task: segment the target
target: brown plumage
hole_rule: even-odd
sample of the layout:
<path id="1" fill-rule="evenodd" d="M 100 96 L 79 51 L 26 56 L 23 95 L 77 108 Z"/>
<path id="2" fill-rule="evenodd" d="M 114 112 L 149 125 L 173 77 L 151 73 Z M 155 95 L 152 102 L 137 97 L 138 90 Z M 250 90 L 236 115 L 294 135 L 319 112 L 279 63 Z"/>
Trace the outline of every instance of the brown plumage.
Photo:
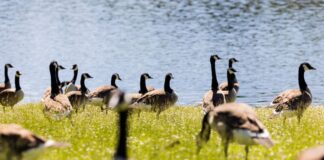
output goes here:
<path id="1" fill-rule="evenodd" d="M 4 69 L 5 80 L 3 84 L 2 82 L 0 85 L 0 92 L 6 89 L 12 88 L 11 87 L 11 85 L 10 80 L 8 74 L 8 70 L 9 68 L 13 68 L 13 67 L 12 65 L 8 63 L 9 64 L 5 64 Z"/>
<path id="2" fill-rule="evenodd" d="M 273 143 L 269 134 L 267 130 L 258 118 L 256 114 L 251 107 L 245 104 L 230 103 L 228 104 L 224 104 L 217 107 L 212 110 L 205 115 L 202 122 L 202 128 L 200 132 L 197 136 L 197 151 L 199 152 L 202 146 L 207 143 L 210 137 L 211 129 L 216 130 L 221 138 L 224 149 L 225 157 L 227 157 L 229 143 L 234 142 L 240 144 L 245 145 L 246 160 L 248 156 L 248 150 L 250 145 L 260 144 L 268 148 L 273 146 Z"/>
<path id="3" fill-rule="evenodd" d="M 219 90 L 226 91 L 228 91 L 228 82 L 224 82 L 219 85 Z M 236 76 L 234 76 L 234 87 L 236 91 L 237 94 L 239 90 L 239 84 L 236 78 Z M 238 62 L 240 62 L 234 58 L 230 58 L 229 60 L 229 64 L 228 68 L 233 68 L 232 65 L 233 67 L 233 63 Z"/>
<path id="4" fill-rule="evenodd" d="M 140 91 L 139 89 L 138 93 L 134 93 L 128 94 L 126 96 L 128 100 L 130 103 L 131 104 L 135 103 L 140 97 L 148 92 L 153 91 L 154 89 L 154 88 L 150 86 L 146 86 L 146 80 L 148 79 L 152 79 L 152 77 L 147 73 L 143 73 L 140 77 Z"/>
<path id="5" fill-rule="evenodd" d="M 176 103 L 178 98 L 177 94 L 175 93 L 173 89 L 171 89 L 170 84 L 171 79 L 173 79 L 173 75 L 170 73 L 168 73 L 165 77 L 164 89 L 159 89 L 148 92 L 136 101 L 135 106 L 147 105 L 150 107 L 148 107 L 150 111 L 157 112 L 157 117 L 159 117 L 159 114 L 163 111 L 167 109 Z"/>
<path id="6" fill-rule="evenodd" d="M 111 80 L 111 85 L 107 85 L 99 87 L 98 87 L 91 92 L 90 91 L 89 97 L 93 99 L 93 98 L 97 98 L 102 99 L 102 105 L 101 107 L 102 111 L 108 109 L 107 106 L 114 90 L 118 89 L 118 87 L 115 82 L 117 78 L 117 80 L 121 80 L 121 79 L 118 73 L 116 73 L 112 75 Z"/>
<path id="7" fill-rule="evenodd" d="M 26 158 L 28 157 L 23 157 L 23 155 L 28 156 L 29 159 L 34 159 L 37 157 L 36 153 L 39 153 L 37 152 L 32 152 L 43 148 L 54 147 L 63 147 L 68 145 L 64 143 L 60 143 L 50 140 L 46 140 L 36 135 L 30 131 L 18 125 L 14 124 L 0 124 L 0 159 L 6 159 L 10 160 L 15 158 L 17 159 L 21 159 Z"/>
<path id="8" fill-rule="evenodd" d="M 216 73 L 216 67 L 215 65 L 216 61 L 222 59 L 217 55 L 211 55 L 210 58 L 211 70 L 212 76 L 212 80 L 211 89 L 204 95 L 203 100 L 202 108 L 204 113 L 206 113 L 214 108 L 219 105 L 226 103 L 225 95 L 223 93 L 219 92 L 218 83 Z"/>
<path id="9" fill-rule="evenodd" d="M 13 108 L 14 105 L 21 101 L 24 97 L 24 93 L 20 86 L 20 82 L 19 81 L 21 74 L 19 71 L 17 71 L 15 77 L 15 89 L 7 89 L 0 92 L 0 102 L 3 107 L 4 112 L 5 111 L 5 107 L 9 107 Z"/>
<path id="10" fill-rule="evenodd" d="M 320 146 L 319 146 L 305 150 L 300 153 L 298 157 L 298 160 L 324 160 L 324 145 Z"/>
<path id="11" fill-rule="evenodd" d="M 297 116 L 298 121 L 299 123 L 301 118 L 303 114 L 303 113 L 310 105 L 312 101 L 312 96 L 311 92 L 306 83 L 304 77 L 304 72 L 308 70 L 312 70 L 316 69 L 313 67 L 308 63 L 302 63 L 299 68 L 299 78 L 298 76 L 299 84 L 299 89 L 293 89 L 285 91 L 279 94 L 273 101 L 271 105 L 275 108 L 270 118 L 273 118 L 280 115 L 283 115 L 284 119 L 284 124 L 286 119 L 287 118 Z"/>
<path id="12" fill-rule="evenodd" d="M 58 65 L 56 61 L 52 61 L 50 65 L 51 83 L 51 95 L 45 98 L 44 103 L 45 107 L 44 110 L 44 114 L 49 117 L 53 119 L 59 120 L 60 119 L 66 117 L 70 118 L 71 116 L 72 110 L 72 106 L 67 96 L 60 93 L 60 90 L 57 81 L 55 73 L 55 70 L 58 69 Z"/>
<path id="13" fill-rule="evenodd" d="M 88 89 L 86 88 L 85 83 L 85 79 L 92 78 L 88 73 L 83 73 L 81 76 L 81 83 L 80 81 L 81 87 L 81 91 L 71 91 L 66 94 L 73 108 L 77 112 L 80 107 L 83 107 L 84 110 L 86 104 L 88 103 L 90 99 L 88 95 L 87 94 Z"/>

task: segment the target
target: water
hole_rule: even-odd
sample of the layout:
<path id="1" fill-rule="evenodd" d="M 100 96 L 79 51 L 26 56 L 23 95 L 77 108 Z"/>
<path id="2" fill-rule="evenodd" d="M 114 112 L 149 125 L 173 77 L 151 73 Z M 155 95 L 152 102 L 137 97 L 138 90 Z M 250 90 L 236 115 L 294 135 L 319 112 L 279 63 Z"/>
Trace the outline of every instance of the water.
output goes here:
<path id="1" fill-rule="evenodd" d="M 209 59 L 210 55 L 216 53 L 225 60 L 217 62 L 218 79 L 222 82 L 226 80 L 227 58 L 234 57 L 241 61 L 233 66 L 238 70 L 237 77 L 241 85 L 238 101 L 253 104 L 267 104 L 281 91 L 291 88 L 298 88 L 297 73 L 299 64 L 305 61 L 309 62 L 319 70 L 306 73 L 306 79 L 313 94 L 315 103 L 324 103 L 324 2 L 307 0 L 295 2 L 244 0 L 238 2 L 225 0 L 221 2 L 166 0 L 153 1 L 145 0 L 138 1 L 132 0 L 123 1 L 105 0 L 69 0 L 65 1 L 45 0 L 30 0 L 26 1 L 12 0 L 1 0 L 0 5 L 0 65 L 11 62 L 16 68 L 10 71 L 11 82 L 14 83 L 14 71 L 18 69 L 22 72 L 21 84 L 25 94 L 24 103 L 39 101 L 44 91 L 50 84 L 48 68 L 49 62 L 54 59 L 64 66 L 69 68 L 75 63 L 79 64 L 80 72 L 89 72 L 94 78 L 85 82 L 90 89 L 109 83 L 111 74 L 118 72 L 123 80 L 117 84 L 123 89 L 129 92 L 139 91 L 139 75 L 143 72 L 149 72 L 154 78 L 146 83 L 157 88 L 163 87 L 164 75 L 168 72 L 172 72 L 176 78 L 172 81 L 172 86 L 179 96 L 179 104 L 192 104 L 201 100 L 203 95 L 210 87 L 211 79 Z M 72 76 L 72 70 L 65 70 L 60 73 L 61 80 L 70 80 Z M 4 72 L 1 66 L 0 73 Z M 3 75 L 0 79 L 3 82 Z"/>

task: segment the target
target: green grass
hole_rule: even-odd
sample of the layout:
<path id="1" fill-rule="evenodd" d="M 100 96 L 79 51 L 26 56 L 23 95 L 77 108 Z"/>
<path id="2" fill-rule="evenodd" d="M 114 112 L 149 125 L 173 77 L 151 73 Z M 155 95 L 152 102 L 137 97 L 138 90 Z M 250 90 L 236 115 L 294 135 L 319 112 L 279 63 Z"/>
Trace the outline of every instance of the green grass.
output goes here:
<path id="1" fill-rule="evenodd" d="M 43 106 L 40 104 L 27 104 L 16 107 L 13 112 L 9 107 L 5 114 L 0 110 L 0 123 L 17 123 L 39 135 L 48 139 L 52 139 L 71 143 L 71 147 L 58 149 L 50 149 L 41 155 L 40 159 L 52 160 L 77 159 L 110 159 L 114 153 L 116 140 L 116 113 L 111 111 L 107 114 L 101 112 L 99 108 L 94 106 L 88 106 L 85 111 L 73 116 L 74 126 L 67 120 L 56 122 L 51 122 L 46 119 L 42 112 Z M 199 155 L 196 155 L 195 137 L 199 131 L 201 126 L 202 113 L 200 108 L 188 107 L 174 107 L 162 113 L 159 120 L 157 120 L 154 113 L 146 112 L 142 113 L 140 118 L 135 115 L 131 116 L 129 120 L 130 124 L 129 137 L 129 154 L 131 158 L 140 160 L 145 159 L 165 159 L 169 160 L 174 159 L 224 159 L 222 148 L 220 144 L 220 140 L 216 132 L 212 132 L 210 141 L 204 146 Z M 281 118 L 269 120 L 267 117 L 271 114 L 271 109 L 255 109 L 259 117 L 270 132 L 276 145 L 269 150 L 261 146 L 251 146 L 249 158 L 254 160 L 257 159 L 263 160 L 272 159 L 295 159 L 300 150 L 319 144 L 324 143 L 324 108 L 320 107 L 312 108 L 308 109 L 305 113 L 300 125 L 297 125 L 297 118 L 288 119 L 284 128 Z M 229 159 L 243 159 L 245 154 L 243 146 L 236 144 L 231 144 L 229 150 Z"/>

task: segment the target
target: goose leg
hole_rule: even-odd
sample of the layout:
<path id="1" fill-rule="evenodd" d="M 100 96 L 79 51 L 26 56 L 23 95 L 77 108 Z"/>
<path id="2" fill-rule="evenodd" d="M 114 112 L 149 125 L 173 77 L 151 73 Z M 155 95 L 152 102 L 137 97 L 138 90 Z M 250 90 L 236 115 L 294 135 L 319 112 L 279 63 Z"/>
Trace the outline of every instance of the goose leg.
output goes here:
<path id="1" fill-rule="evenodd" d="M 3 111 L 5 114 L 5 107 L 3 105 Z"/>
<path id="2" fill-rule="evenodd" d="M 159 109 L 157 112 L 156 118 L 159 120 L 159 116 L 161 112 Z"/>
<path id="3" fill-rule="evenodd" d="M 283 124 L 285 127 L 286 121 L 286 117 L 283 117 Z"/>
<path id="4" fill-rule="evenodd" d="M 248 160 L 249 148 L 247 144 L 245 147 L 245 154 L 246 152 L 245 160 Z"/>
<path id="5" fill-rule="evenodd" d="M 138 118 L 140 118 L 141 111 L 139 109 L 138 112 Z"/>
<path id="6" fill-rule="evenodd" d="M 228 149 L 229 143 L 229 139 L 227 136 L 224 141 L 223 139 L 223 143 L 224 151 L 225 159 L 227 159 L 228 155 Z"/>
<path id="7" fill-rule="evenodd" d="M 302 116 L 303 115 L 299 114 L 297 116 L 298 123 L 299 125 L 302 117 Z"/>

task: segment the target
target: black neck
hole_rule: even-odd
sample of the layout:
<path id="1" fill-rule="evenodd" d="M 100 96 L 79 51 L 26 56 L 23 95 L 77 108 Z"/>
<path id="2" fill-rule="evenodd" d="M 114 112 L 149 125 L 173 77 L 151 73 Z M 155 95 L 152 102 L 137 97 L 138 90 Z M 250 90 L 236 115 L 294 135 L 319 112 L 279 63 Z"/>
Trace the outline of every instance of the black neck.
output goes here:
<path id="1" fill-rule="evenodd" d="M 83 76 L 82 75 L 80 83 L 81 85 L 81 93 L 84 94 L 86 93 L 88 89 L 86 88 L 85 83 L 85 77 Z"/>
<path id="2" fill-rule="evenodd" d="M 140 89 L 139 93 L 144 94 L 148 92 L 146 85 L 146 80 L 144 76 L 141 76 L 140 81 Z"/>
<path id="3" fill-rule="evenodd" d="M 21 90 L 20 81 L 18 80 L 20 80 L 19 76 L 16 75 L 15 78 L 15 83 L 16 91 L 17 91 Z"/>
<path id="4" fill-rule="evenodd" d="M 56 78 L 57 84 L 61 84 L 60 80 L 59 79 L 59 72 L 58 74 L 59 70 L 57 67 L 55 75 L 56 73 L 55 77 L 56 75 Z"/>
<path id="5" fill-rule="evenodd" d="M 216 71 L 215 64 L 216 62 L 215 61 L 211 61 L 211 65 L 212 79 L 211 89 L 214 91 L 217 91 L 218 89 L 218 83 L 216 75 Z"/>
<path id="6" fill-rule="evenodd" d="M 115 154 L 115 159 L 127 159 L 127 124 L 128 112 L 126 109 L 125 111 L 121 111 L 119 114 L 119 137 L 118 141 L 117 152 Z"/>
<path id="7" fill-rule="evenodd" d="M 8 75 L 8 68 L 9 67 L 5 66 L 5 83 L 9 83 L 10 81 Z"/>
<path id="8" fill-rule="evenodd" d="M 50 67 L 51 83 L 51 96 L 52 98 L 56 96 L 58 93 L 59 95 L 59 87 L 57 81 L 56 73 L 58 72 L 56 70 L 53 66 L 52 68 Z"/>
<path id="9" fill-rule="evenodd" d="M 111 85 L 117 88 L 119 87 L 116 85 L 116 76 L 112 76 L 111 79 Z"/>
<path id="10" fill-rule="evenodd" d="M 74 70 L 74 74 L 72 79 L 71 82 L 73 84 L 75 84 L 76 80 L 77 80 L 78 70 Z"/>
<path id="11" fill-rule="evenodd" d="M 234 82 L 235 74 L 234 73 L 232 74 L 229 73 L 229 71 L 227 71 L 227 75 L 228 87 L 228 91 L 232 90 L 234 87 Z"/>
<path id="12" fill-rule="evenodd" d="M 308 87 L 304 78 L 304 72 L 305 72 L 302 66 L 299 68 L 299 73 L 298 78 L 300 90 L 304 91 L 307 90 Z"/>
<path id="13" fill-rule="evenodd" d="M 164 88 L 165 91 L 169 93 L 172 93 L 173 91 L 171 87 L 170 88 L 170 83 L 171 79 L 168 75 L 165 79 Z"/>
<path id="14" fill-rule="evenodd" d="M 233 68 L 232 67 L 233 62 L 230 60 L 229 61 L 229 68 Z"/>

